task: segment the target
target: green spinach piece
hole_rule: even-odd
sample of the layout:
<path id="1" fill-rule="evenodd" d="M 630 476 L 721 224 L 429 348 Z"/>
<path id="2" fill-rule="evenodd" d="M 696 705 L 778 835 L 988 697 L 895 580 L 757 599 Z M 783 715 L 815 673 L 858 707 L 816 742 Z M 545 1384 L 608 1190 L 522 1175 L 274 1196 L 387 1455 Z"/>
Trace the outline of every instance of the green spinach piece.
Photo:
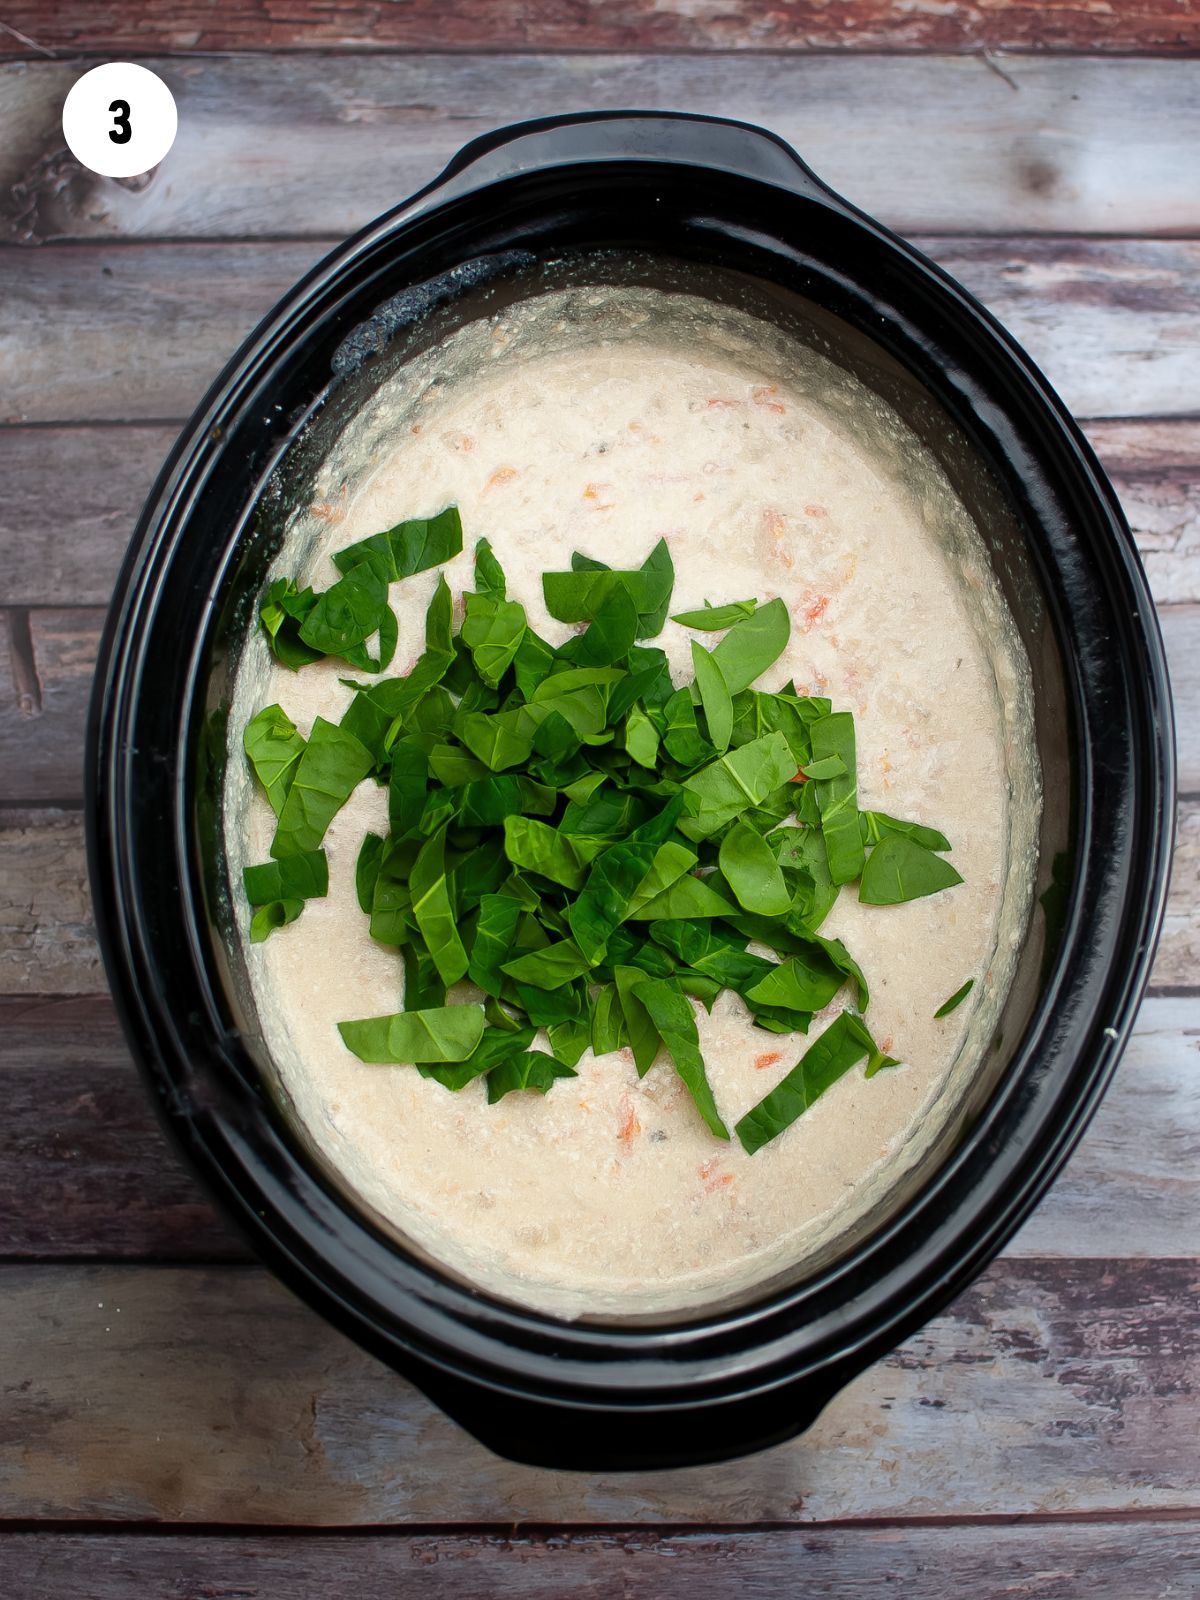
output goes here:
<path id="1" fill-rule="evenodd" d="M 273 932 L 298 918 L 303 910 L 305 903 L 304 899 L 286 899 L 273 901 L 258 907 L 251 920 L 250 929 L 250 943 L 261 943 Z"/>
<path id="2" fill-rule="evenodd" d="M 790 637 L 790 620 L 786 605 L 777 597 L 731 627 L 712 652 L 713 659 L 720 670 L 731 695 L 749 688 L 782 654 Z"/>
<path id="3" fill-rule="evenodd" d="M 367 558 L 379 563 L 389 581 L 395 581 L 450 561 L 462 551 L 462 528 L 458 508 L 452 504 L 432 518 L 406 520 L 385 531 L 351 545 L 336 553 L 332 559 L 340 572 L 347 573 L 356 568 Z"/>
<path id="4" fill-rule="evenodd" d="M 718 858 L 721 872 L 737 900 L 746 911 L 768 916 L 781 916 L 791 907 L 792 896 L 777 858 L 766 839 L 744 821 L 738 821 L 731 826 L 720 843 Z"/>
<path id="5" fill-rule="evenodd" d="M 337 725 L 318 717 L 294 771 L 292 781 L 280 812 L 270 854 L 277 859 L 313 851 L 319 847 L 330 822 L 360 782 L 368 775 L 374 764 L 370 751 L 356 738 Z"/>
<path id="6" fill-rule="evenodd" d="M 743 993 L 747 1001 L 761 1007 L 780 1008 L 791 1011 L 818 1012 L 830 1003 L 845 981 L 845 975 L 835 967 L 829 959 L 818 952 L 808 956 L 791 955 Z"/>
<path id="7" fill-rule="evenodd" d="M 281 814 L 307 743 L 278 704 L 272 704 L 260 710 L 248 724 L 243 734 L 244 750 L 277 818 Z"/>
<path id="8" fill-rule="evenodd" d="M 573 834 L 530 817 L 510 816 L 505 821 L 505 852 L 514 866 L 524 871 L 535 872 L 569 889 L 582 888 L 590 864 L 606 847 L 604 839 L 582 834 Z"/>
<path id="9" fill-rule="evenodd" d="M 892 833 L 886 836 L 871 851 L 861 875 L 859 898 L 863 903 L 875 905 L 894 905 L 924 897 L 961 883 L 962 877 L 947 860 L 905 835 Z"/>
<path id="10" fill-rule="evenodd" d="M 938 830 L 921 824 L 900 820 L 877 811 L 863 811 L 861 815 L 865 844 L 876 845 L 889 833 L 898 833 L 906 835 L 927 849 L 938 852 L 945 852 L 951 849 L 950 841 Z"/>
<path id="11" fill-rule="evenodd" d="M 417 1070 L 422 1077 L 434 1080 L 451 1092 L 459 1092 L 471 1082 L 488 1072 L 512 1055 L 519 1053 L 528 1047 L 535 1037 L 535 1028 L 528 1026 L 515 1028 L 486 1025 L 479 1042 L 468 1056 L 456 1063 L 442 1064 L 418 1063 Z"/>
<path id="12" fill-rule="evenodd" d="M 300 591 L 292 578 L 279 578 L 271 584 L 259 610 L 260 625 L 267 638 L 272 653 L 284 666 L 294 671 L 323 657 L 323 652 L 304 643 L 299 635 L 301 626 L 317 603 L 317 596 L 310 586 Z"/>
<path id="13" fill-rule="evenodd" d="M 661 631 L 669 606 L 674 580 L 674 569 L 666 542 L 661 539 L 638 571 L 615 571 L 602 567 L 574 568 L 567 572 L 548 572 L 543 575 L 543 590 L 546 606 L 551 616 L 564 623 L 591 621 L 614 590 L 619 587 L 627 588 L 638 615 L 638 638 L 652 637 Z"/>
<path id="14" fill-rule="evenodd" d="M 827 779 L 814 779 L 816 802 L 826 849 L 831 880 L 838 885 L 852 881 L 862 875 L 865 858 L 857 807 L 856 754 L 854 720 L 850 712 L 837 712 L 818 719 L 810 727 L 814 762 L 837 756 L 843 762 L 844 772 Z"/>
<path id="15" fill-rule="evenodd" d="M 849 1011 L 840 1014 L 808 1048 L 797 1064 L 766 1097 L 737 1123 L 735 1130 L 747 1154 L 753 1154 L 775 1138 L 794 1122 L 824 1093 L 863 1057 L 881 1057 L 865 1025 Z"/>
<path id="16" fill-rule="evenodd" d="M 243 879 L 247 898 L 252 906 L 259 907 L 275 900 L 321 898 L 328 893 L 328 862 L 324 850 L 314 850 L 244 868 Z"/>
<path id="17" fill-rule="evenodd" d="M 726 629 L 753 614 L 758 604 L 756 598 L 726 603 L 715 607 L 706 599 L 702 609 L 672 614 L 672 620 L 679 624 L 701 631 L 718 631 Z"/>
<path id="18" fill-rule="evenodd" d="M 729 1132 L 720 1116 L 708 1081 L 700 1048 L 695 1016 L 690 1003 L 675 979 L 646 978 L 633 991 L 645 1009 L 671 1059 L 677 1074 L 688 1089 L 706 1125 L 716 1137 L 728 1140 Z"/>
<path id="19" fill-rule="evenodd" d="M 691 647 L 695 679 L 705 716 L 709 740 L 717 754 L 723 754 L 728 749 L 732 735 L 734 715 L 731 692 L 715 653 L 711 653 L 696 641 L 692 641 Z"/>
<path id="20" fill-rule="evenodd" d="M 445 843 L 446 829 L 444 825 L 424 843 L 414 861 L 409 879 L 413 915 L 444 983 L 450 985 L 460 980 L 468 971 L 468 958 L 457 930 L 457 919 L 445 863 Z"/>
<path id="21" fill-rule="evenodd" d="M 422 1010 L 405 1011 L 389 1015 L 339 1023 L 339 1031 L 347 1047 L 364 1062 L 375 1064 L 457 1063 L 465 1061 L 479 1045 L 484 1033 L 484 1015 L 482 1005 L 462 1004 Z"/>
<path id="22" fill-rule="evenodd" d="M 646 980 L 648 974 L 640 968 L 616 964 L 613 970 L 614 982 L 627 1036 L 639 1077 L 644 1077 L 656 1059 L 662 1042 L 654 1021 L 637 993 L 638 986 Z"/>
<path id="23" fill-rule="evenodd" d="M 502 963 L 508 959 L 513 948 L 518 923 L 523 912 L 519 901 L 506 895 L 491 892 L 481 898 L 468 967 L 468 976 L 480 989 L 499 999 L 503 988 Z"/>
<path id="24" fill-rule="evenodd" d="M 461 637 L 471 652 L 476 670 L 485 684 L 494 687 L 498 685 L 515 657 L 526 632 L 526 612 L 518 602 L 497 598 L 488 592 L 467 595 Z"/>
<path id="25" fill-rule="evenodd" d="M 571 939 L 565 939 L 505 961 L 500 970 L 516 981 L 546 990 L 555 990 L 590 971 L 592 964 Z"/>
<path id="26" fill-rule="evenodd" d="M 553 1056 L 541 1051 L 524 1051 L 510 1056 L 498 1066 L 491 1069 L 487 1076 L 487 1096 L 489 1104 L 494 1104 L 513 1091 L 533 1091 L 544 1095 L 555 1080 L 577 1076 L 573 1068 Z"/>
<path id="27" fill-rule="evenodd" d="M 685 779 L 683 787 L 689 798 L 690 814 L 681 819 L 679 830 L 691 839 L 705 839 L 763 801 L 795 773 L 794 761 L 784 735 L 777 730 L 766 736 L 733 749 Z"/>
<path id="28" fill-rule="evenodd" d="M 953 1012 L 962 1002 L 972 990 L 975 982 L 974 978 L 970 978 L 934 1012 L 935 1019 L 941 1019 Z"/>

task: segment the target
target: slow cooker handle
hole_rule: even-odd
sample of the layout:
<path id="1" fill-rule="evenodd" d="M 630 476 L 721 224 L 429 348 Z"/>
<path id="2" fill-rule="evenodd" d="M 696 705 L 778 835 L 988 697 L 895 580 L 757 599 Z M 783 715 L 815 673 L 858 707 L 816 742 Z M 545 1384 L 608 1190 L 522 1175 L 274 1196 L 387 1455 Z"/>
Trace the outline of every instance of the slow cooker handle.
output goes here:
<path id="1" fill-rule="evenodd" d="M 686 113 L 613 111 L 562 115 L 513 124 L 486 134 L 465 145 L 418 201 L 436 203 L 459 197 L 493 183 L 532 172 L 581 163 L 644 161 L 719 169 L 786 189 L 842 211 L 855 210 L 819 179 L 784 140 L 765 129 L 732 120 Z"/>

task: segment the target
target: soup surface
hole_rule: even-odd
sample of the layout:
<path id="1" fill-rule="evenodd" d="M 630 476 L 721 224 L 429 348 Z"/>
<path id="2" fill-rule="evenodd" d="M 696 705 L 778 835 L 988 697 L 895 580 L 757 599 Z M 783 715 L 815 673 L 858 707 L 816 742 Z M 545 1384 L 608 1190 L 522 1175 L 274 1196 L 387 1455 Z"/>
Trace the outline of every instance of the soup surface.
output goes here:
<path id="1" fill-rule="evenodd" d="M 364 1065 L 343 1046 L 336 1023 L 398 1010 L 403 978 L 398 952 L 373 943 L 354 891 L 355 858 L 365 830 L 386 831 L 386 790 L 365 781 L 326 834 L 331 891 L 267 941 L 244 950 L 260 1021 L 286 1103 L 319 1153 L 359 1200 L 447 1266 L 503 1297 L 562 1315 L 683 1310 L 729 1295 L 830 1250 L 878 1205 L 943 1130 L 984 1057 L 1028 915 L 1039 801 L 1026 661 L 975 529 L 938 467 L 888 407 L 834 364 L 767 324 L 690 296 L 646 289 L 578 288 L 547 293 L 468 325 L 399 370 L 347 428 L 321 468 L 313 503 L 296 517 L 275 569 L 323 588 L 337 578 L 329 553 L 402 520 L 460 506 L 465 552 L 443 569 L 456 597 L 470 586 L 473 542 L 488 537 L 536 631 L 555 645 L 572 631 L 546 614 L 539 578 L 579 550 L 617 567 L 636 567 L 664 536 L 677 568 L 672 611 L 748 596 L 783 598 L 793 619 L 790 645 L 761 686 L 824 695 L 856 716 L 860 804 L 929 823 L 949 836 L 962 885 L 894 908 L 863 905 L 845 888 L 821 932 L 842 937 L 870 979 L 873 1036 L 904 1064 L 868 1080 L 854 1068 L 784 1133 L 753 1156 L 713 1138 L 665 1056 L 640 1082 L 628 1052 L 581 1058 L 577 1077 L 488 1106 L 481 1080 L 454 1094 L 406 1066 Z M 305 734 L 317 714 L 337 721 L 350 700 L 345 663 L 327 660 L 293 674 L 277 665 L 257 632 L 245 648 L 234 697 L 225 816 L 231 871 L 267 857 L 275 820 L 240 751 L 241 728 L 261 706 L 277 700 Z M 716 1103 L 730 1126 L 771 1089 L 854 993 L 846 988 L 804 1038 L 755 1029 L 742 1001 L 728 990 L 696 1020 Z M 392 671 L 407 671 L 421 649 L 424 614 L 438 574 L 431 570 L 392 586 L 401 639 Z M 690 631 L 668 620 L 660 638 L 677 682 L 691 681 Z M 969 977 L 976 983 L 966 1001 L 942 1020 L 933 1013 Z"/>

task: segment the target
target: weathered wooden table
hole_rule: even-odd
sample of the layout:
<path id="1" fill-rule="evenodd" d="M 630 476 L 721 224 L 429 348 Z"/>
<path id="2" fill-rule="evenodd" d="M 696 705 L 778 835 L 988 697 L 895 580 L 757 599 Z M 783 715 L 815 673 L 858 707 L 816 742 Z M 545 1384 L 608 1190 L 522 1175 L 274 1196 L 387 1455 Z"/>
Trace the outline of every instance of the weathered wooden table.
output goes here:
<path id="1" fill-rule="evenodd" d="M 869 1595 L 890 1583 L 920 1594 L 1131 1599 L 1200 1594 L 1200 1002 L 1200 60 L 1200 7 L 1192 0 L 901 3 L 897 0 L 496 0 L 288 0 L 6 1 L 0 26 L 0 626 L 0 1123 L 0 1593 L 7 1597 L 314 1596 L 345 1591 L 498 1595 Z M 251 1262 L 164 1146 L 118 1033 L 90 927 L 81 830 L 81 739 L 94 650 L 113 573 L 154 470 L 203 388 L 252 323 L 331 242 L 416 187 L 468 136 L 518 117 L 574 107 L 687 107 L 765 122 L 782 133 L 837 187 L 908 234 L 972 287 L 1025 342 L 1080 416 L 1118 485 L 1145 556 L 1174 666 L 1181 750 L 1180 838 L 1170 913 L 1149 999 L 1108 1101 L 1053 1193 L 995 1266 L 943 1316 L 851 1386 L 804 1439 L 735 1465 L 643 1476 L 554 1474 L 501 1463 L 295 1301 Z M 176 149 L 149 181 L 111 182 L 84 174 L 62 150 L 60 107 L 83 59 L 145 58 L 172 86 L 181 112 Z"/>

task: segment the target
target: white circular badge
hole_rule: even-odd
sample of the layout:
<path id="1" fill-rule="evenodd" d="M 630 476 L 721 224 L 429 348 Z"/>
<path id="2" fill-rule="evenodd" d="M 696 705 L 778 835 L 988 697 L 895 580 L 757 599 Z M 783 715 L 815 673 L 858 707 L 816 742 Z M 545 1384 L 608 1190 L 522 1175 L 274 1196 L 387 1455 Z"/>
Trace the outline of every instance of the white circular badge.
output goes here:
<path id="1" fill-rule="evenodd" d="M 73 85 L 63 106 L 63 133 L 71 152 L 82 164 L 100 175 L 119 178 L 139 176 L 160 163 L 170 150 L 177 132 L 177 109 L 169 87 L 154 72 L 131 62 L 110 62 L 91 69 Z"/>

